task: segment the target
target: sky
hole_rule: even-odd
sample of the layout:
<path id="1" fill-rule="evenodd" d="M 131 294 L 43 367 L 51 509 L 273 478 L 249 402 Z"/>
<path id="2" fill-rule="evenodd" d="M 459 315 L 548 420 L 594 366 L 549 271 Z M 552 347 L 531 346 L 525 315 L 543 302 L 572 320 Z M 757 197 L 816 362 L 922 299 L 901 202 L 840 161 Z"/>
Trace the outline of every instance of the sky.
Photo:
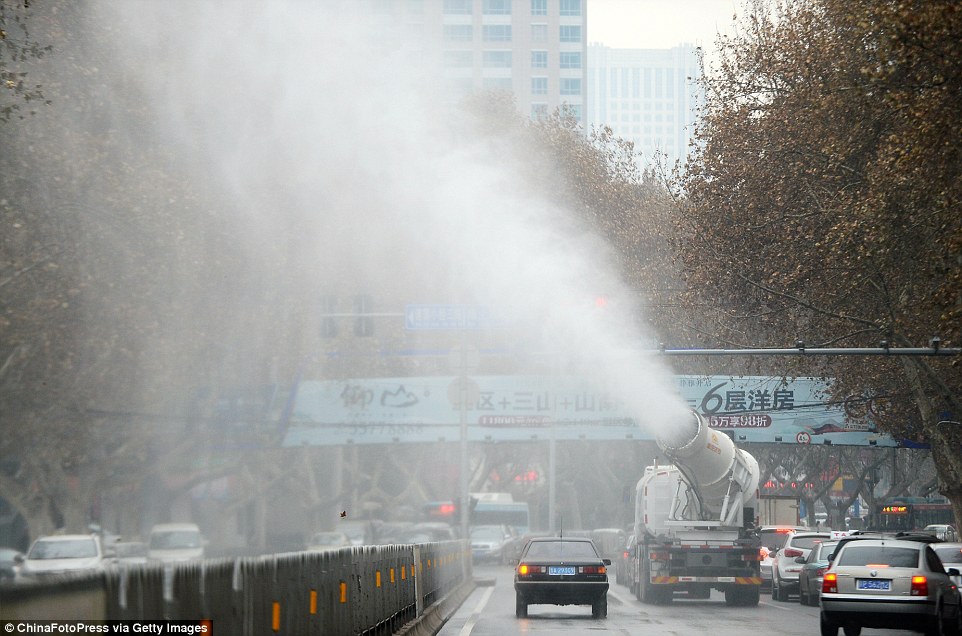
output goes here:
<path id="1" fill-rule="evenodd" d="M 669 48 L 685 42 L 701 46 L 708 54 L 714 47 L 717 32 L 730 33 L 732 28 L 732 16 L 742 7 L 742 0 L 586 0 L 588 44 L 600 43 L 613 48 Z"/>

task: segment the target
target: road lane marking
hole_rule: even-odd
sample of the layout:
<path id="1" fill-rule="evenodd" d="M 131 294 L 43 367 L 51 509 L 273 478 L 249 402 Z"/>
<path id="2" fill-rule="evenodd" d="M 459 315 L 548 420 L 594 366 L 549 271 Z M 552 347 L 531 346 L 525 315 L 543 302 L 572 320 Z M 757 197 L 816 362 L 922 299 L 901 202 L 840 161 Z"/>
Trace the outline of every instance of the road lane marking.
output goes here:
<path id="1" fill-rule="evenodd" d="M 612 597 L 616 599 L 619 603 L 623 605 L 628 605 L 625 601 L 620 595 L 609 588 L 607 595 Z"/>
<path id="2" fill-rule="evenodd" d="M 762 601 L 759 603 L 766 606 L 771 607 L 785 611 L 789 611 L 793 607 L 784 603 L 773 603 Z"/>
<path id="3" fill-rule="evenodd" d="M 471 633 L 478 619 L 481 615 L 493 592 L 496 587 L 492 586 L 486 588 L 486 589 L 471 615 L 459 632 L 457 636 L 470 636 Z"/>

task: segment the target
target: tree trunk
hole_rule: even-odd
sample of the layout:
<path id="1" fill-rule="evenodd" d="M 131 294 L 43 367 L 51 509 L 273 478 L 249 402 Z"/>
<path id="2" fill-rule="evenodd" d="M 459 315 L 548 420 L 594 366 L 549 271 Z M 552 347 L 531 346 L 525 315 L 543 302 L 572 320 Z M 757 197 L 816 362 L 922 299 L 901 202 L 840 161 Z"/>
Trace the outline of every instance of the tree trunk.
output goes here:
<path id="1" fill-rule="evenodd" d="M 926 393 L 922 377 L 922 363 L 906 359 L 903 364 L 907 376 L 915 394 L 927 438 L 931 446 L 933 461 L 937 472 L 940 492 L 951 502 L 954 511 L 956 528 L 961 527 L 962 517 L 962 422 L 942 422 L 932 401 Z M 952 402 L 951 395 L 946 397 Z"/>
<path id="2" fill-rule="evenodd" d="M 962 528 L 962 422 L 931 422 L 925 426 L 926 432 L 931 444 L 933 459 L 938 473 L 940 493 L 948 499 L 952 505 L 955 517 L 955 524 L 956 528 Z"/>

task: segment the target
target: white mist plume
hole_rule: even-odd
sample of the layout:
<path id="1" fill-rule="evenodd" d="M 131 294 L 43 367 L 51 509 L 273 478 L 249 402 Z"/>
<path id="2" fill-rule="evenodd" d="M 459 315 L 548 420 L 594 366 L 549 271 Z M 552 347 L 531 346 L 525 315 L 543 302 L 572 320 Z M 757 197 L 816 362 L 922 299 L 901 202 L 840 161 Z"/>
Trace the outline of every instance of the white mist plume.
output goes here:
<path id="1" fill-rule="evenodd" d="M 314 259 L 300 263 L 319 290 L 332 278 L 361 290 L 401 289 L 409 302 L 472 303 L 501 307 L 522 322 L 519 328 L 540 340 L 531 348 L 564 353 L 563 371 L 585 375 L 622 400 L 637 420 L 658 428 L 689 417 L 666 368 L 657 358 L 630 349 L 651 341 L 637 331 L 633 295 L 617 280 L 610 251 L 572 216 L 533 196 L 515 176 L 512 157 L 496 156 L 484 142 L 472 140 L 456 127 L 457 111 L 446 104 L 429 69 L 414 70 L 399 44 L 355 22 L 348 2 L 141 2 L 103 0 L 99 18 L 115 26 L 118 55 L 131 73 L 140 74 L 155 111 L 157 139 L 176 144 L 187 159 L 200 167 L 199 179 L 217 179 L 232 197 L 238 237 L 252 245 L 274 239 L 282 228 L 296 227 Z M 601 288 L 612 301 L 603 318 L 565 300 L 592 297 Z"/>

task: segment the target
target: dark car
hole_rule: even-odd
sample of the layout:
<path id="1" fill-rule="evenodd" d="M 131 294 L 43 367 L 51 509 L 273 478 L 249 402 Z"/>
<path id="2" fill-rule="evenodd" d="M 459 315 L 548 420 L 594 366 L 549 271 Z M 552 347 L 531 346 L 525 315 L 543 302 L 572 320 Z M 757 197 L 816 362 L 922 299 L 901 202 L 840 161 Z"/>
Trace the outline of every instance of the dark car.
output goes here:
<path id="1" fill-rule="evenodd" d="M 20 564 L 23 560 L 23 554 L 16 550 L 11 548 L 0 548 L 0 580 L 15 580 L 18 576 L 18 572 Z"/>
<path id="2" fill-rule="evenodd" d="M 864 538 L 856 541 L 839 542 L 828 570 L 824 574 L 821 595 L 820 629 L 822 636 L 837 636 L 839 626 L 844 629 L 846 636 L 857 636 L 863 627 L 904 629 L 933 634 L 958 634 L 962 627 L 962 615 L 959 590 L 949 577 L 959 571 L 951 567 L 947 572 L 930 544 L 920 541 Z"/>
<path id="3" fill-rule="evenodd" d="M 631 573 L 629 569 L 629 564 L 631 560 L 633 547 L 635 542 L 635 535 L 632 534 L 628 536 L 619 556 L 618 561 L 615 562 L 616 578 L 617 583 L 623 585 L 629 585 Z"/>
<path id="4" fill-rule="evenodd" d="M 837 545 L 837 541 L 824 541 L 815 544 L 807 557 L 796 557 L 802 565 L 798 575 L 799 591 L 799 600 L 802 605 L 817 606 L 822 584 L 822 578 L 829 565 Z"/>
<path id="5" fill-rule="evenodd" d="M 962 543 L 958 542 L 937 543 L 932 546 L 938 556 L 946 569 L 953 568 L 962 570 Z M 962 588 L 962 577 L 954 575 L 953 580 L 956 585 Z"/>
<path id="6" fill-rule="evenodd" d="M 527 617 L 529 604 L 571 605 L 591 605 L 593 618 L 605 618 L 607 614 L 607 593 L 609 586 L 606 567 L 611 564 L 610 559 L 602 559 L 590 538 L 544 537 L 531 539 L 522 551 L 515 573 L 514 584 L 516 595 L 516 617 L 521 618 Z"/>

